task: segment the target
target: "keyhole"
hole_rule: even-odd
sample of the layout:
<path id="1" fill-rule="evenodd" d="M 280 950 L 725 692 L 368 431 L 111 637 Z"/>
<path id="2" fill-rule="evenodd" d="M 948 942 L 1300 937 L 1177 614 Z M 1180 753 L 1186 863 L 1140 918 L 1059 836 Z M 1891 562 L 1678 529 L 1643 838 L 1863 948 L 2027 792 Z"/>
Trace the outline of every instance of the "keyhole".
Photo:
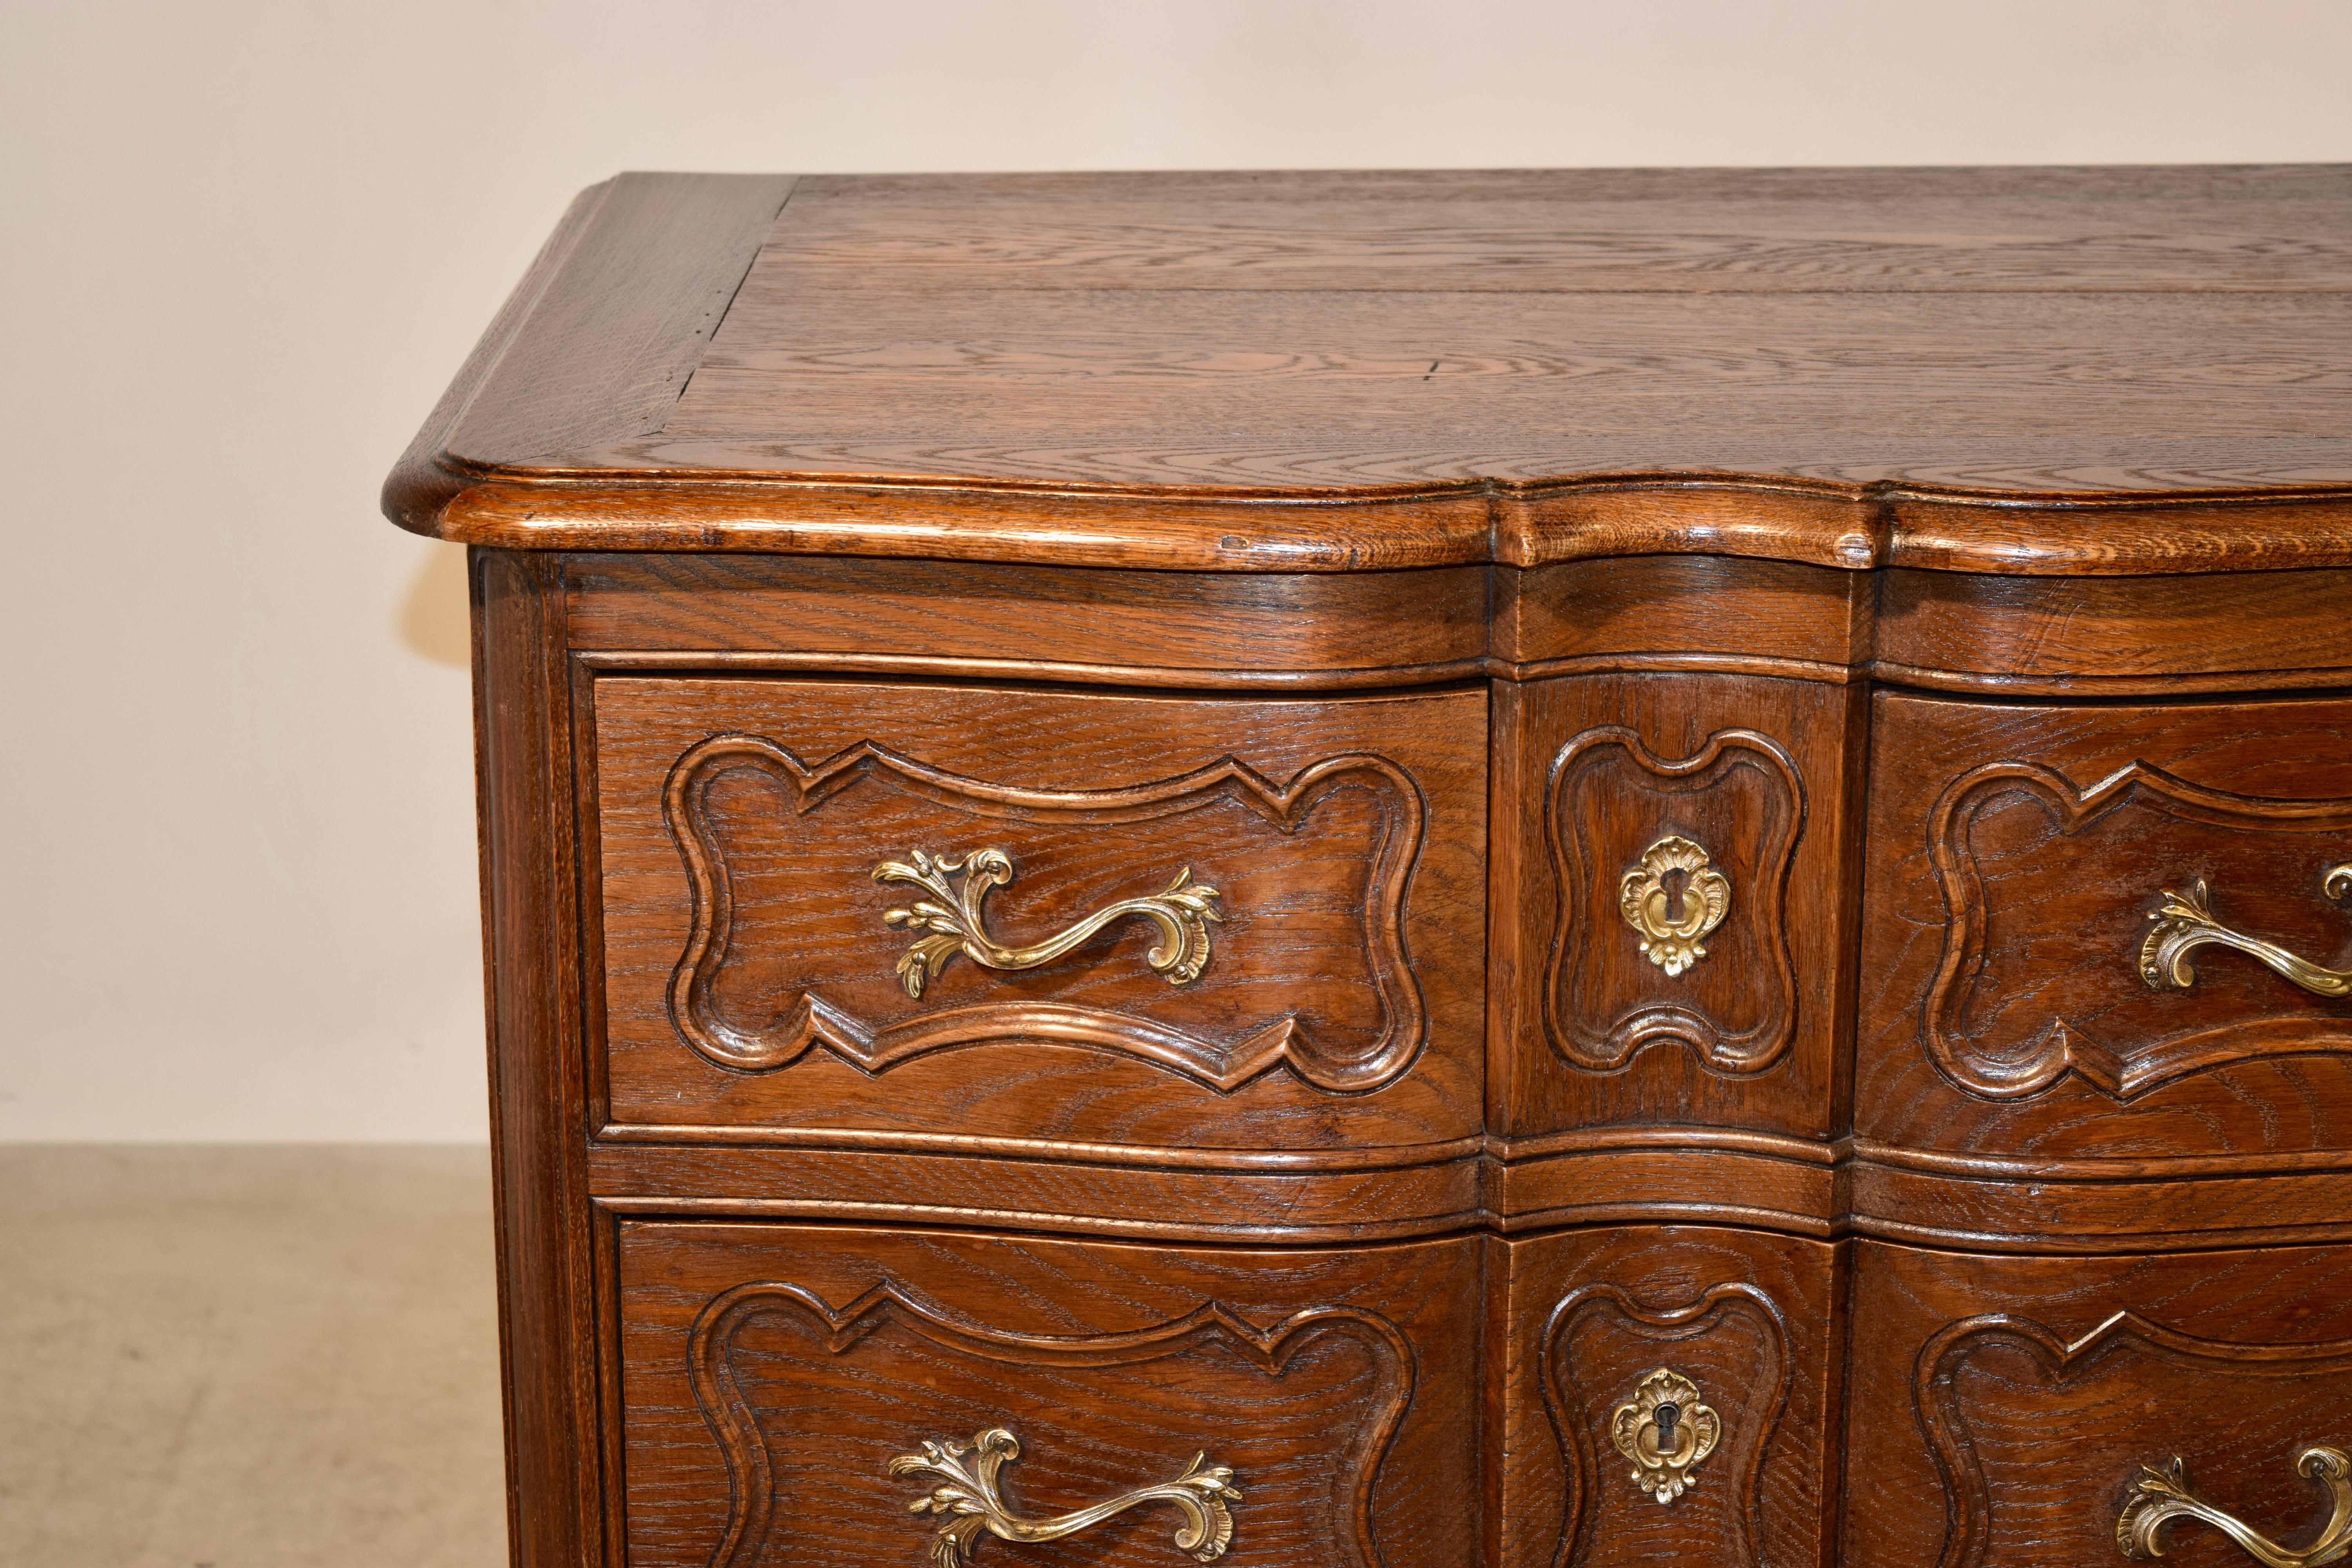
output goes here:
<path id="1" fill-rule="evenodd" d="M 1669 1402 L 1656 1407 L 1654 1417 L 1658 1436 L 1658 1443 L 1662 1451 L 1671 1451 L 1674 1445 L 1674 1435 L 1680 1415 L 1678 1405 Z"/>
<path id="2" fill-rule="evenodd" d="M 1683 899 L 1689 880 L 1689 872 L 1678 868 L 1666 869 L 1660 877 L 1660 889 L 1664 900 L 1666 921 L 1678 924 L 1684 917 Z"/>

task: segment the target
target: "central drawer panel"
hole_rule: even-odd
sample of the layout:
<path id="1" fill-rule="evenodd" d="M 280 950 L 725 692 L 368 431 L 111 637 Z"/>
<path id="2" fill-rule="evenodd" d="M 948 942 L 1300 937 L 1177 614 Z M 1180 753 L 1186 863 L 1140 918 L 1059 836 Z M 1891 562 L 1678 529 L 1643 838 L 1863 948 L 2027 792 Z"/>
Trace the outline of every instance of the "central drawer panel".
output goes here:
<path id="1" fill-rule="evenodd" d="M 907 683 L 609 677 L 597 682 L 594 727 L 607 1130 L 738 1138 L 812 1130 L 1235 1149 L 1333 1149 L 1423 1143 L 1475 1135 L 1480 1126 L 1486 700 L 1480 691 L 1301 700 L 1188 699 Z"/>
<path id="2" fill-rule="evenodd" d="M 628 1223 L 618 1233 L 626 1561 L 631 1568 L 891 1568 L 972 1562 L 1054 1565 L 1189 1561 L 1171 1542 L 1196 1518 L 1227 1550 L 1191 1553 L 1241 1568 L 1468 1568 L 1479 1536 L 1475 1380 L 1481 1243 L 1470 1238 L 1336 1252 L 1187 1251 L 948 1233 L 692 1223 Z M 949 1556 L 941 1530 L 981 1516 L 910 1510 L 943 1487 L 961 1488 L 979 1510 L 1044 1528 L 1018 1545 L 982 1532 Z"/>

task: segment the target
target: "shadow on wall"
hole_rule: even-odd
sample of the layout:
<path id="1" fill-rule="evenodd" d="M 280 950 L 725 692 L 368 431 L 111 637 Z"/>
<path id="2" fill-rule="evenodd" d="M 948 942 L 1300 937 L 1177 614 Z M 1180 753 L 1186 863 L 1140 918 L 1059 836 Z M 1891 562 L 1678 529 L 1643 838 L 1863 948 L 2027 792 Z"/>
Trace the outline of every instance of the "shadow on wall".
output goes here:
<path id="1" fill-rule="evenodd" d="M 462 668 L 470 667 L 469 611 L 466 551 L 463 545 L 432 542 L 404 597 L 396 618 L 399 638 L 409 650 L 435 663 Z"/>

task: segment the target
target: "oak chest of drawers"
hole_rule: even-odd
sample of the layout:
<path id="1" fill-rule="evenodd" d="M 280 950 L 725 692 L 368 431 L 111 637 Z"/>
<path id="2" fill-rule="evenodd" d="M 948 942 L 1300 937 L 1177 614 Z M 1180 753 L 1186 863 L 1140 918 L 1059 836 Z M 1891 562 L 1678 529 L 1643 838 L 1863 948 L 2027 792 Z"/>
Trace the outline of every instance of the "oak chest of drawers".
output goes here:
<path id="1" fill-rule="evenodd" d="M 1239 1568 L 1532 1568 L 1653 1562 L 1896 1568 L 2327 1562 L 2352 1524 L 2352 170 L 2248 169 L 782 178 L 627 174 L 583 195 L 386 487 L 396 521 L 471 545 L 515 1557 L 531 1568 L 1231 1563 Z"/>

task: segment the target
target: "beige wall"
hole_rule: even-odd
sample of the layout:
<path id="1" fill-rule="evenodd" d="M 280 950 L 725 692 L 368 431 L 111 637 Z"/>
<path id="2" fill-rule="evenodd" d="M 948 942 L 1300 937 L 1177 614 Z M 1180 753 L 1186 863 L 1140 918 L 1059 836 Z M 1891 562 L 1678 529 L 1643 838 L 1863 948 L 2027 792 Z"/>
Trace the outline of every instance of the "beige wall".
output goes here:
<path id="1" fill-rule="evenodd" d="M 2110 0 L 1320 3 L 1289 0 L 545 5 L 519 0 L 45 5 L 16 0 L 0 21 L 0 311 L 5 311 L 5 521 L 0 889 L 0 1139 L 473 1139 L 484 1131 L 462 585 L 456 552 L 395 532 L 373 512 L 380 478 L 572 191 L 623 167 L 824 171 L 936 168 L 2352 160 L 2352 6 L 2342 0 Z"/>

